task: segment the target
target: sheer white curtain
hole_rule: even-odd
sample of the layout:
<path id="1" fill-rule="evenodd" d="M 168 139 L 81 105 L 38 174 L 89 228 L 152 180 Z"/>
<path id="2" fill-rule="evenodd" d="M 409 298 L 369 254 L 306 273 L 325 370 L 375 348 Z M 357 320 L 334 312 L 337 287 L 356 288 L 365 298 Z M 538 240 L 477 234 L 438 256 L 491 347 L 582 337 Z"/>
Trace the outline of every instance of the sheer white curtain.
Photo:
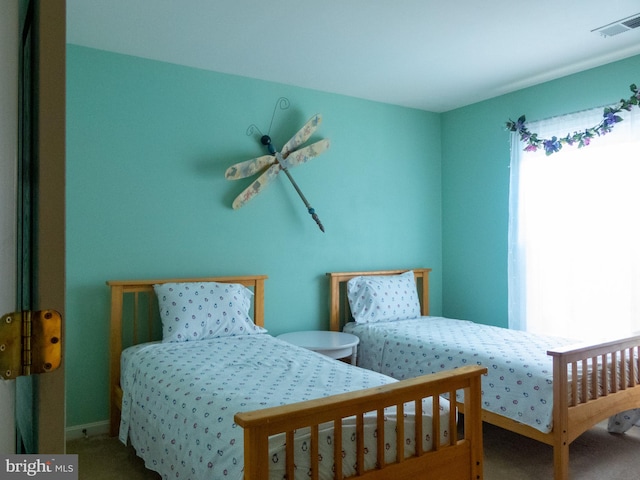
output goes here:
<path id="1" fill-rule="evenodd" d="M 526 152 L 516 133 L 512 133 L 510 196 L 509 253 L 509 328 L 595 341 L 640 331 L 640 114 L 635 106 L 632 111 L 619 114 L 624 120 L 616 124 L 610 134 L 592 139 L 591 145 L 581 148 L 564 146 L 561 151 L 546 157 L 544 151 Z M 527 124 L 530 131 L 538 133 L 539 138 L 559 137 L 597 125 L 602 119 L 603 108 L 592 110 Z"/>

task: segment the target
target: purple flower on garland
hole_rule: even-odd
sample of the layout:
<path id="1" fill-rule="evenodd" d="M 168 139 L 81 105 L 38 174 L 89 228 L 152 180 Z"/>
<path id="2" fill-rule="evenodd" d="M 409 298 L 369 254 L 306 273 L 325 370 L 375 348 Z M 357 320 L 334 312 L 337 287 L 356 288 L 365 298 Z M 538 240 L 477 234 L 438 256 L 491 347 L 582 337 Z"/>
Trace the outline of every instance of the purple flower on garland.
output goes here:
<path id="1" fill-rule="evenodd" d="M 611 127 L 616 123 L 617 123 L 623 119 L 615 114 L 615 111 L 609 111 L 604 114 L 604 125 L 610 128 Z"/>
<path id="2" fill-rule="evenodd" d="M 549 140 L 545 140 L 543 141 L 546 154 L 549 155 L 558 151 L 562 148 L 562 147 L 556 136 L 554 136 Z"/>

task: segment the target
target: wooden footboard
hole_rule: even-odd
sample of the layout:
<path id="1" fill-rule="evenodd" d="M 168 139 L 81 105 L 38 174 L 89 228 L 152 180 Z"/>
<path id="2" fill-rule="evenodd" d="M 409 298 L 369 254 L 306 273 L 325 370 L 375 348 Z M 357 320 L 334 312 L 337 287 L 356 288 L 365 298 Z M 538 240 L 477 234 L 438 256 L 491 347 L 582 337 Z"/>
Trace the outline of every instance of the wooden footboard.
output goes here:
<path id="1" fill-rule="evenodd" d="M 482 416 L 484 421 L 547 444 L 553 446 L 554 458 L 554 480 L 567 480 L 569 476 L 569 445 L 583 433 L 597 424 L 615 414 L 635 408 L 640 408 L 640 335 L 594 345 L 581 344 L 567 346 L 547 352 L 553 359 L 554 396 L 553 429 L 550 433 L 543 433 L 533 428 L 492 412 L 483 411 Z"/>
<path id="2" fill-rule="evenodd" d="M 569 444 L 592 426 L 614 414 L 627 410 L 640 407 L 640 378 L 638 358 L 640 354 L 640 335 L 594 345 L 573 345 L 547 352 L 553 359 L 554 397 L 553 437 L 554 457 L 554 480 L 563 480 L 568 478 L 569 462 Z"/>
<path id="3" fill-rule="evenodd" d="M 334 479 L 343 479 L 341 434 L 342 420 L 349 417 L 356 417 L 358 473 L 353 478 L 373 480 L 378 479 L 410 479 L 428 478 L 434 480 L 483 479 L 483 460 L 481 412 L 481 375 L 487 371 L 485 367 L 469 366 L 454 370 L 415 378 L 374 388 L 283 406 L 236 414 L 235 422 L 244 428 L 245 480 L 265 480 L 269 478 L 270 455 L 269 450 L 269 437 L 281 434 L 286 434 L 286 466 L 287 478 L 294 478 L 293 448 L 293 430 L 309 427 L 311 432 L 311 445 L 309 449 L 312 480 L 318 477 L 318 438 L 318 425 L 331 421 L 334 426 Z M 383 431 L 381 427 L 384 407 L 395 407 L 399 413 L 397 418 L 403 418 L 402 412 L 405 404 L 414 402 L 417 412 L 421 411 L 422 399 L 432 397 L 437 410 L 440 395 L 446 394 L 455 399 L 456 390 L 464 390 L 464 434 L 459 439 L 455 425 L 455 415 L 450 415 L 449 437 L 444 445 L 436 440 L 440 436 L 435 434 L 434 447 L 429 451 L 421 451 L 422 441 L 415 441 L 418 450 L 414 456 L 405 458 L 403 453 L 397 454 L 395 462 L 385 464 L 384 457 L 384 435 L 378 435 L 377 467 L 364 472 L 363 414 L 376 411 L 378 422 L 378 432 Z M 396 428 L 397 440 L 404 438 L 404 426 L 400 421 Z M 439 432 L 439 415 L 434 415 L 434 432 Z M 416 422 L 416 437 L 422 438 L 421 422 Z"/>

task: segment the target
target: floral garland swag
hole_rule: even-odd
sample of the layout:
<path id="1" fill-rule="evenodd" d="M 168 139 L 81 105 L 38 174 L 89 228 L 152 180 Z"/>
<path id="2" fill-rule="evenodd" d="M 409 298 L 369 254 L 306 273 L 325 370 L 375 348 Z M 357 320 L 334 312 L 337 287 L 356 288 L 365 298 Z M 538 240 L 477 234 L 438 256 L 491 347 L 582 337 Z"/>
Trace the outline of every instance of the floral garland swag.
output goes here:
<path id="1" fill-rule="evenodd" d="M 640 92 L 634 83 L 629 87 L 633 94 L 628 100 L 622 99 L 617 106 L 604 108 L 603 119 L 597 126 L 585 129 L 584 131 L 568 134 L 564 137 L 558 138 L 554 136 L 550 139 L 540 139 L 536 133 L 531 133 L 525 125 L 526 119 L 523 114 L 516 122 L 509 120 L 506 124 L 507 131 L 516 132 L 520 135 L 520 140 L 526 144 L 525 151 L 534 152 L 543 147 L 547 156 L 560 150 L 564 144 L 571 146 L 577 144 L 578 148 L 589 145 L 592 139 L 597 136 L 601 136 L 611 132 L 615 124 L 624 120 L 618 114 L 623 110 L 630 111 L 634 105 L 640 107 Z"/>

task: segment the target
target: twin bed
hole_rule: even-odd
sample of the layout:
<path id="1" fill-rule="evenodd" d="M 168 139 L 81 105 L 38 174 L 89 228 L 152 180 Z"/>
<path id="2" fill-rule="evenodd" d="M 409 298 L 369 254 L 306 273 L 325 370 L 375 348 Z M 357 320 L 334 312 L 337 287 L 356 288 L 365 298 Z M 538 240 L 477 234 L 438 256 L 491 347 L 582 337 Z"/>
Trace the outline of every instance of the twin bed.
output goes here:
<path id="1" fill-rule="evenodd" d="M 464 321 L 429 316 L 429 268 L 410 271 L 399 270 L 389 271 L 329 273 L 330 281 L 330 329 L 336 331 L 343 330 L 360 337 L 358 365 L 400 379 L 476 365 L 486 366 L 488 370 L 482 381 L 482 419 L 487 422 L 551 445 L 554 452 L 554 480 L 563 480 L 569 478 L 569 444 L 585 431 L 604 419 L 620 412 L 640 407 L 640 382 L 638 357 L 640 352 L 640 335 L 595 345 L 576 345 L 571 340 L 542 336 Z"/>
<path id="2" fill-rule="evenodd" d="M 264 331 L 264 275 L 250 276 L 107 282 L 111 290 L 111 433 L 126 443 L 130 441 L 147 466 L 165 478 L 199 479 L 222 478 L 257 480 L 272 478 L 351 478 L 374 479 L 393 478 L 482 479 L 482 433 L 480 413 L 480 383 L 485 367 L 469 366 L 399 381 L 384 375 L 336 361 L 276 339 Z M 457 425 L 457 410 L 464 414 L 462 425 Z M 446 398 L 458 398 L 458 403 L 450 406 Z"/>

